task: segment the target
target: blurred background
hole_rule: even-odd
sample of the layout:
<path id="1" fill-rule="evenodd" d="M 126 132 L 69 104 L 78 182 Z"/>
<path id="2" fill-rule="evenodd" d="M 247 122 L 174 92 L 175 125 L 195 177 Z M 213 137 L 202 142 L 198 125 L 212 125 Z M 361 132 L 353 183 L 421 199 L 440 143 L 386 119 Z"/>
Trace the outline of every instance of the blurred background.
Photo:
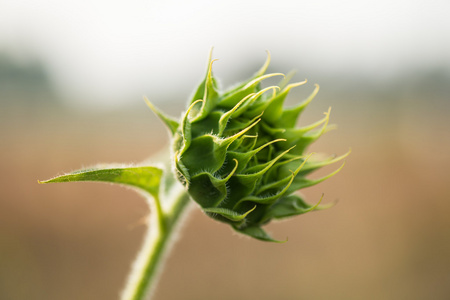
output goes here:
<path id="1" fill-rule="evenodd" d="M 119 187 L 93 183 L 38 185 L 36 181 L 101 162 L 138 163 L 166 147 L 168 140 L 166 131 L 142 100 L 143 95 L 174 116 L 179 116 L 194 88 L 202 79 L 210 47 L 214 45 L 214 72 L 225 88 L 252 75 L 264 62 L 267 49 L 272 55 L 271 73 L 297 70 L 296 80 L 309 79 L 308 84 L 292 91 L 287 105 L 301 102 L 319 83 L 322 89 L 302 117 L 299 125 L 318 120 L 331 105 L 331 120 L 339 128 L 326 134 L 311 147 L 312 151 L 341 154 L 352 148 L 345 167 L 338 175 L 317 186 L 301 191 L 310 202 L 315 202 L 325 193 L 324 203 L 339 200 L 334 208 L 269 225 L 266 229 L 279 239 L 290 238 L 286 244 L 269 244 L 237 236 L 226 225 L 213 222 L 195 208 L 186 222 L 162 275 L 154 299 L 450 299 L 450 192 L 449 188 L 450 142 L 448 115 L 450 102 L 450 1 L 326 1 L 174 1 L 106 1 L 2 0 L 0 7 L 0 299 L 117 299 L 145 231 L 144 219 L 148 213 L 144 200 L 134 192 Z M 337 164 L 314 174 L 313 179 L 335 169 Z"/>

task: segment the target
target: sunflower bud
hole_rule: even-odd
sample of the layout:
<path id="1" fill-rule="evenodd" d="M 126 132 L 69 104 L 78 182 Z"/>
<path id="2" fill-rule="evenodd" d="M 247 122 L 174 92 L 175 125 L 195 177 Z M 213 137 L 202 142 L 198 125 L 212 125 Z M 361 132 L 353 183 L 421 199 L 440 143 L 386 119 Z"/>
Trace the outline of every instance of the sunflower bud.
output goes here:
<path id="1" fill-rule="evenodd" d="M 317 85 L 312 93 L 305 101 L 294 107 L 284 108 L 283 104 L 290 90 L 307 82 L 288 83 L 289 79 L 281 73 L 265 74 L 270 61 L 269 54 L 265 64 L 252 78 L 227 91 L 220 91 L 212 72 L 213 61 L 209 60 L 207 74 L 195 93 L 186 111 L 179 122 L 167 117 L 147 101 L 152 110 L 159 116 L 170 129 L 173 139 L 174 162 L 178 178 L 185 186 L 191 198 L 198 203 L 204 212 L 212 218 L 229 224 L 237 231 L 261 240 L 275 241 L 260 227 L 274 219 L 281 219 L 323 208 L 323 206 L 307 204 L 300 196 L 294 194 L 297 190 L 314 185 L 332 176 L 339 171 L 342 167 L 327 176 L 314 180 L 305 177 L 314 170 L 342 159 L 349 154 L 319 161 L 304 152 L 309 145 L 320 137 L 327 129 L 330 111 L 326 112 L 322 119 L 308 126 L 296 127 L 299 116 L 316 95 L 319 89 Z M 261 88 L 261 81 L 271 77 L 283 77 L 279 85 Z"/>

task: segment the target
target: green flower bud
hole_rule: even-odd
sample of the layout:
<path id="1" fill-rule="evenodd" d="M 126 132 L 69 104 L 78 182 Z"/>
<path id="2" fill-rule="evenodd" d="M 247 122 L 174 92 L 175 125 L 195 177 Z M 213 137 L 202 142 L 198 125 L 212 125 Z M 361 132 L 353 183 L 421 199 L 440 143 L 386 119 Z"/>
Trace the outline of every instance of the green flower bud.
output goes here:
<path id="1" fill-rule="evenodd" d="M 326 112 L 324 118 L 308 126 L 296 127 L 297 120 L 302 112 L 315 96 L 319 89 L 318 85 L 309 97 L 297 106 L 284 109 L 283 104 L 290 90 L 307 82 L 288 83 L 290 78 L 280 73 L 265 74 L 270 61 L 269 54 L 265 64 L 252 78 L 227 91 L 220 91 L 211 70 L 213 62 L 210 57 L 206 76 L 196 91 L 187 110 L 178 122 L 166 116 L 147 101 L 152 110 L 159 116 L 170 129 L 173 139 L 174 162 L 178 178 L 186 187 L 191 198 L 200 205 L 203 211 L 212 218 L 229 224 L 237 231 L 261 240 L 275 241 L 260 227 L 274 219 L 280 219 L 324 208 L 318 204 L 314 205 L 307 204 L 300 196 L 294 194 L 297 190 L 314 185 L 336 174 L 342 167 L 325 177 L 314 180 L 305 178 L 312 171 L 340 160 L 349 154 L 319 161 L 311 158 L 311 154 L 304 154 L 307 147 L 327 131 L 330 111 Z M 284 77 L 278 86 L 261 87 L 261 82 L 265 79 L 276 76 Z"/>

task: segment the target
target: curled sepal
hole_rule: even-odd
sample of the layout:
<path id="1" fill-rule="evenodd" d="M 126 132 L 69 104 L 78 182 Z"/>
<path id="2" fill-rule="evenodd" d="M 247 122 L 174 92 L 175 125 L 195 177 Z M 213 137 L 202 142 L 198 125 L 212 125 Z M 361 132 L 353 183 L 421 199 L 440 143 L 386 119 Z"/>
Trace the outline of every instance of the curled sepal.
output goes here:
<path id="1" fill-rule="evenodd" d="M 149 101 L 147 97 L 144 97 L 144 99 L 149 108 L 154 112 L 167 127 L 170 131 L 172 135 L 172 137 L 176 133 L 179 126 L 179 123 L 170 117 L 166 115 L 158 109 Z"/>
<path id="2" fill-rule="evenodd" d="M 282 91 L 286 86 L 287 86 L 296 73 L 296 72 L 294 69 L 287 74 L 285 76 L 280 82 L 278 85 Z M 305 82 L 307 81 L 305 78 Z"/>
<path id="3" fill-rule="evenodd" d="M 175 174 L 177 178 L 180 182 L 181 183 L 186 186 L 189 186 L 190 178 L 189 172 L 182 162 L 180 161 L 178 151 L 177 151 L 174 156 L 175 160 L 175 170 L 176 174 Z"/>
<path id="4" fill-rule="evenodd" d="M 256 204 L 253 208 L 242 214 L 232 210 L 224 208 L 203 208 L 203 211 L 209 214 L 214 214 L 219 215 L 231 221 L 235 222 L 239 222 L 241 221 L 257 207 Z"/>
<path id="5" fill-rule="evenodd" d="M 313 180 L 307 179 L 301 176 L 297 176 L 291 186 L 288 192 L 293 192 L 297 190 L 312 186 L 324 181 L 329 178 L 330 178 L 335 175 L 340 171 L 341 171 L 345 164 L 345 161 L 338 169 L 327 175 L 321 178 Z"/>
<path id="6" fill-rule="evenodd" d="M 310 103 L 315 97 L 317 94 L 319 90 L 319 85 L 317 84 L 316 83 L 314 91 L 311 93 L 309 97 L 297 106 L 290 108 L 285 109 L 282 114 L 282 115 L 278 120 L 276 123 L 276 126 L 279 127 L 291 128 L 295 127 L 296 124 L 299 117 L 302 112 Z"/>
<path id="7" fill-rule="evenodd" d="M 231 108 L 235 106 L 238 102 L 249 94 L 252 93 L 258 92 L 257 85 L 262 81 L 271 77 L 278 76 L 285 76 L 281 73 L 272 73 L 270 74 L 266 74 L 255 78 L 247 83 L 243 86 L 238 88 L 223 96 L 222 100 L 219 102 L 219 106 L 225 108 Z"/>
<path id="8" fill-rule="evenodd" d="M 269 51 L 266 51 L 267 55 L 267 57 L 265 62 L 263 66 L 256 72 L 255 77 L 258 77 L 264 75 L 265 73 L 266 72 L 271 60 L 271 56 Z"/>
<path id="9" fill-rule="evenodd" d="M 203 100 L 201 109 L 200 110 L 193 120 L 193 122 L 199 121 L 205 118 L 211 110 L 215 107 L 218 100 L 218 93 L 215 82 L 212 76 L 212 64 L 217 60 L 211 60 L 204 83 L 204 91 L 202 99 Z"/>
<path id="10" fill-rule="evenodd" d="M 246 167 L 251 158 L 255 156 L 258 152 L 270 145 L 277 142 L 284 141 L 286 140 L 282 139 L 276 139 L 278 140 L 273 140 L 253 150 L 244 152 L 239 152 L 229 151 L 227 155 L 229 159 L 234 159 L 238 161 L 239 161 L 239 167 L 237 171 L 240 172 Z"/>
<path id="11" fill-rule="evenodd" d="M 266 112 L 263 119 L 264 120 L 272 124 L 274 123 L 282 117 L 283 113 L 283 105 L 286 98 L 290 90 L 295 87 L 305 84 L 308 81 L 304 81 L 287 85 L 287 87 L 269 101 L 265 102 L 267 103 L 265 108 Z"/>
<path id="12" fill-rule="evenodd" d="M 248 99 L 254 95 L 253 93 L 247 96 L 238 103 L 230 110 L 222 115 L 220 118 L 219 123 L 219 136 L 221 136 L 225 129 L 230 118 L 241 105 L 243 103 L 247 101 L 247 99 Z"/>
<path id="13" fill-rule="evenodd" d="M 281 219 L 298 215 L 306 213 L 315 210 L 319 210 L 331 207 L 331 205 L 327 205 L 319 206 L 324 196 L 323 193 L 321 197 L 317 204 L 312 205 L 305 202 L 300 196 L 296 195 L 290 195 L 286 197 L 281 198 L 278 202 L 273 205 L 268 212 L 265 217 L 266 220 L 273 219 Z"/>
<path id="14" fill-rule="evenodd" d="M 232 136 L 222 139 L 213 135 L 206 135 L 200 136 L 192 140 L 188 147 L 183 148 L 185 152 L 180 154 L 185 166 L 191 175 L 206 171 L 213 173 L 219 170 L 222 166 L 225 160 L 228 146 L 244 134 L 259 122 L 259 119 L 250 126 Z"/>
<path id="15" fill-rule="evenodd" d="M 351 148 L 347 153 L 337 157 L 330 157 L 326 159 L 317 161 L 317 160 L 308 161 L 308 162 L 302 169 L 300 173 L 301 176 L 305 176 L 314 171 L 321 168 L 332 164 L 342 160 L 346 158 L 351 152 Z"/>
<path id="16" fill-rule="evenodd" d="M 192 131 L 191 127 L 192 127 L 189 117 L 190 112 L 198 102 L 203 102 L 203 100 L 197 100 L 192 103 L 183 116 L 181 123 L 181 128 L 182 140 L 183 142 L 181 150 L 179 151 L 181 156 L 189 147 L 192 139 Z"/>
<path id="17" fill-rule="evenodd" d="M 317 125 L 323 124 L 321 128 L 314 131 L 309 131 L 302 135 L 300 139 L 298 139 L 295 143 L 297 147 L 294 153 L 295 154 L 299 154 L 303 153 L 308 146 L 314 142 L 325 133 L 330 130 L 330 127 L 328 126 L 331 108 L 331 106 L 328 111 L 328 112 L 323 113 L 325 114 L 325 118 L 317 122 L 305 127 L 305 130 L 313 128 Z M 288 131 L 286 131 L 286 136 L 288 133 Z M 300 130 L 304 130 L 301 127 Z M 285 137 L 282 134 L 281 137 Z"/>
<path id="18" fill-rule="evenodd" d="M 253 196 L 248 196 L 241 199 L 235 206 L 235 208 L 244 202 L 250 201 L 256 203 L 260 204 L 269 205 L 273 204 L 287 192 L 295 177 L 311 155 L 311 153 L 304 161 L 292 174 L 290 178 L 286 178 L 279 181 L 268 184 L 259 189 Z"/>
<path id="19" fill-rule="evenodd" d="M 235 172 L 238 166 L 238 162 L 239 161 L 235 160 L 235 166 L 233 170 L 226 177 L 222 178 L 217 178 L 208 172 L 202 172 L 192 177 L 189 184 L 188 189 L 190 195 L 194 197 L 196 201 L 202 208 L 206 208 L 217 207 L 227 196 L 227 188 L 226 184 Z"/>
<path id="20" fill-rule="evenodd" d="M 208 77 L 212 61 L 212 56 L 213 48 L 210 49 L 207 65 L 206 76 L 197 88 L 194 94 L 191 99 L 190 104 L 191 104 L 197 100 L 202 99 L 204 98 L 205 88 L 206 82 Z"/>
<path id="21" fill-rule="evenodd" d="M 163 172 L 160 168 L 148 166 L 144 167 L 124 167 L 120 168 L 114 167 L 103 167 L 101 168 L 93 168 L 76 171 L 44 181 L 39 181 L 39 183 L 71 182 L 88 181 L 92 181 L 105 182 L 130 186 L 144 191 L 150 194 L 156 199 L 159 197 L 159 189 L 161 181 L 161 177 Z"/>
<path id="22" fill-rule="evenodd" d="M 240 228 L 237 226 L 232 226 L 234 230 L 235 230 L 240 233 L 251 237 L 262 241 L 272 242 L 281 243 L 287 242 L 287 238 L 285 241 L 275 240 L 260 227 L 258 226 L 254 226 L 242 228 Z"/>
<path id="23" fill-rule="evenodd" d="M 303 160 L 303 162 L 296 168 L 294 172 L 290 170 L 288 170 L 292 173 L 290 177 L 288 176 L 285 177 L 280 180 L 273 182 L 267 184 L 267 183 L 260 187 L 256 193 L 257 194 L 263 194 L 263 193 L 267 194 L 268 191 L 272 190 L 277 189 L 282 186 L 285 186 L 285 189 L 288 189 L 290 185 L 299 172 L 300 172 L 313 153 L 312 153 L 305 157 L 296 157 L 287 161 L 287 162 L 292 161 L 298 160 L 303 158 Z M 274 168 L 284 164 L 284 162 L 279 163 L 279 164 L 274 166 Z"/>

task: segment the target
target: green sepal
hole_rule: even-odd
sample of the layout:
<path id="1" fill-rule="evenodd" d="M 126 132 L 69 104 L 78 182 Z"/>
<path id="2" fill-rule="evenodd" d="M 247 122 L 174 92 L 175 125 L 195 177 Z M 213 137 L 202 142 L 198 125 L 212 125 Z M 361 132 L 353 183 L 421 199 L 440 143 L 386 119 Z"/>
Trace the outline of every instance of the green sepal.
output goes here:
<path id="1" fill-rule="evenodd" d="M 253 113 L 251 112 L 250 108 L 255 106 L 254 103 L 261 102 L 259 103 L 264 103 L 267 101 L 260 101 L 261 98 L 264 98 L 264 94 L 268 91 L 272 90 L 273 94 L 274 95 L 275 95 L 277 90 L 279 90 L 279 87 L 275 86 L 270 86 L 268 87 L 263 89 L 255 93 L 250 94 L 248 100 L 237 110 L 232 114 L 233 119 L 242 115 L 248 118 L 249 117 L 251 118 L 264 113 L 264 110 L 260 110 Z M 247 100 L 247 97 L 243 98 Z"/>
<path id="2" fill-rule="evenodd" d="M 219 122 L 223 114 L 222 112 L 218 111 L 213 111 L 206 117 L 202 120 L 202 122 L 195 123 L 195 124 L 196 125 L 191 127 L 191 134 L 192 138 L 207 134 L 211 134 L 221 136 Z"/>
<path id="3" fill-rule="evenodd" d="M 172 118 L 166 115 L 154 106 L 148 99 L 149 98 L 144 97 L 144 99 L 146 103 L 153 112 L 155 113 L 171 132 L 172 136 L 176 133 L 179 127 L 179 123 Z"/>
<path id="4" fill-rule="evenodd" d="M 281 116 L 275 124 L 278 127 L 287 128 L 291 128 L 295 127 L 298 119 L 301 113 L 315 97 L 319 90 L 319 86 L 317 83 L 315 86 L 315 90 L 311 93 L 309 97 L 297 106 L 296 107 L 288 108 L 284 110 Z"/>
<path id="5" fill-rule="evenodd" d="M 229 151 L 234 151 L 240 149 L 238 150 L 251 151 L 255 147 L 258 137 L 257 135 L 243 135 L 243 136 L 232 143 L 229 147 Z"/>
<path id="6" fill-rule="evenodd" d="M 223 202 L 222 206 L 228 208 L 232 209 L 234 204 L 242 198 L 252 193 L 255 188 L 257 180 L 261 177 L 248 175 L 241 176 L 237 174 L 231 177 L 228 183 L 228 186 L 233 187 L 228 190 L 226 201 Z"/>
<path id="7" fill-rule="evenodd" d="M 245 197 L 238 201 L 234 208 L 236 208 L 244 202 L 252 202 L 265 205 L 270 205 L 274 203 L 286 193 L 289 189 L 295 178 L 306 162 L 311 155 L 309 155 L 297 169 L 293 172 L 291 176 L 261 187 L 258 190 L 254 195 Z M 281 186 L 283 188 L 280 190 Z"/>
<path id="8" fill-rule="evenodd" d="M 322 128 L 312 131 L 308 131 L 302 135 L 297 139 L 292 139 L 296 147 L 292 154 L 296 154 L 301 155 L 305 151 L 307 147 L 318 139 L 326 132 L 329 130 L 329 125 L 328 127 L 330 112 L 331 108 L 329 108 L 328 112 L 324 113 L 326 116 L 325 118 L 317 122 L 303 128 L 300 128 L 300 132 L 304 132 L 305 130 L 309 130 L 323 123 Z M 291 130 L 296 130 L 294 129 L 287 129 L 285 133 L 280 135 L 276 137 L 284 138 L 288 135 L 291 134 Z"/>
<path id="9" fill-rule="evenodd" d="M 270 220 L 271 219 L 281 219 L 290 217 L 306 213 L 314 210 L 318 210 L 325 209 L 332 206 L 330 205 L 319 206 L 324 196 L 321 197 L 317 204 L 312 205 L 305 202 L 300 196 L 296 195 L 290 195 L 282 198 L 268 209 L 264 219 Z"/>
<path id="10" fill-rule="evenodd" d="M 229 124 L 227 125 L 227 129 L 225 132 L 226 134 L 242 130 L 255 122 L 263 115 L 261 114 L 259 115 L 258 115 L 252 119 L 244 121 L 240 120 L 240 118 L 230 120 Z"/>
<path id="11" fill-rule="evenodd" d="M 205 83 L 206 83 L 210 68 L 212 61 L 212 56 L 213 48 L 210 49 L 208 60 L 207 63 L 206 73 L 205 77 L 199 85 L 196 90 L 189 103 L 189 105 L 190 105 L 196 101 L 198 100 L 202 100 L 204 99 L 205 89 Z"/>
<path id="12" fill-rule="evenodd" d="M 299 174 L 301 176 L 305 176 L 314 171 L 321 168 L 332 164 L 342 160 L 348 156 L 351 152 L 351 148 L 347 153 L 337 157 L 330 157 L 323 160 L 317 161 L 308 161 L 304 167 L 302 169 Z"/>
<path id="13" fill-rule="evenodd" d="M 288 193 L 292 193 L 300 189 L 316 185 L 317 184 L 324 181 L 329 178 L 337 174 L 344 167 L 345 163 L 345 161 L 338 169 L 331 173 L 325 176 L 318 179 L 313 180 L 307 179 L 301 176 L 296 176 L 288 191 Z"/>
<path id="14" fill-rule="evenodd" d="M 262 196 L 248 196 L 241 199 L 234 207 L 234 208 L 238 208 L 242 203 L 246 202 L 250 202 L 265 205 L 270 205 L 276 202 L 287 190 L 292 180 L 291 180 L 285 188 L 281 191 L 276 194 L 264 197 Z"/>
<path id="15" fill-rule="evenodd" d="M 182 156 L 187 149 L 188 149 L 192 140 L 192 131 L 191 129 L 192 125 L 189 118 L 189 115 L 191 111 L 197 103 L 202 102 L 204 101 L 202 100 L 196 100 L 196 101 L 192 103 L 183 116 L 181 121 L 181 125 L 182 145 L 181 149 L 179 151 L 180 156 Z"/>
<path id="16" fill-rule="evenodd" d="M 234 230 L 235 230 L 240 233 L 251 237 L 259 240 L 269 242 L 282 243 L 287 242 L 287 239 L 284 241 L 275 240 L 262 229 L 261 227 L 257 226 L 253 226 L 249 227 L 239 228 L 236 226 L 232 226 Z"/>
<path id="17" fill-rule="evenodd" d="M 276 76 L 285 76 L 281 73 L 271 73 L 259 76 L 251 80 L 241 87 L 233 90 L 229 93 L 224 95 L 221 100 L 218 104 L 218 106 L 224 108 L 228 108 L 228 109 L 233 107 L 240 101 L 248 95 L 252 93 L 258 92 L 257 87 L 260 82 L 265 79 Z"/>
<path id="18" fill-rule="evenodd" d="M 235 92 L 236 90 L 240 90 L 252 80 L 265 74 L 266 71 L 270 63 L 271 57 L 270 52 L 267 51 L 267 57 L 265 62 L 261 68 L 252 76 L 252 78 L 239 84 L 229 91 L 224 93 L 223 96 L 224 98 Z"/>
<path id="19" fill-rule="evenodd" d="M 225 183 L 222 185 L 213 184 L 212 181 L 213 176 L 207 172 L 203 172 L 191 177 L 188 187 L 188 192 L 197 203 L 203 208 L 211 207 L 215 207 L 227 197 L 227 191 Z"/>
<path id="20" fill-rule="evenodd" d="M 266 51 L 267 55 L 267 57 L 262 67 L 256 72 L 254 76 L 255 78 L 260 76 L 264 74 L 266 72 L 271 60 L 271 56 L 269 51 Z"/>
<path id="21" fill-rule="evenodd" d="M 283 144 L 284 150 L 288 147 L 296 146 L 296 149 L 291 153 L 297 155 L 301 155 L 308 146 L 319 138 L 323 134 L 326 132 L 329 120 L 330 112 L 330 108 L 329 111 L 325 113 L 325 117 L 322 119 L 312 124 L 299 128 L 283 128 L 273 127 L 264 122 L 260 123 L 262 127 L 275 138 L 279 138 L 286 139 L 288 143 Z M 322 128 L 313 131 L 311 130 L 323 124 Z"/>
<path id="22" fill-rule="evenodd" d="M 209 62 L 209 66 L 205 80 L 203 85 L 204 87 L 204 91 L 203 95 L 201 99 L 203 100 L 201 109 L 195 117 L 192 122 L 196 122 L 200 121 L 206 117 L 216 105 L 218 100 L 218 92 L 216 88 L 215 80 L 213 79 L 212 72 L 212 64 L 217 60 L 213 60 Z"/>
<path id="23" fill-rule="evenodd" d="M 295 87 L 302 85 L 306 83 L 306 81 L 305 81 L 297 83 L 291 84 L 290 84 L 283 90 L 274 97 L 269 101 L 266 102 L 265 112 L 264 115 L 263 120 L 271 124 L 275 123 L 282 117 L 283 113 L 283 105 L 286 98 L 290 90 Z"/>
<path id="24" fill-rule="evenodd" d="M 221 147 L 217 137 L 212 135 L 204 135 L 193 139 L 189 146 L 180 157 L 191 176 L 199 173 L 205 171 L 213 173 L 220 169 L 225 159 L 227 147 Z"/>
<path id="25" fill-rule="evenodd" d="M 286 129 L 281 133 L 275 135 L 290 141 L 298 141 L 302 137 L 308 132 L 321 125 L 328 122 L 329 118 L 328 115 L 322 119 L 316 122 L 306 126 L 298 128 L 288 128 Z M 321 129 L 321 135 L 324 130 L 325 126 Z M 295 142 L 292 144 L 296 144 Z"/>
<path id="26" fill-rule="evenodd" d="M 231 109 L 225 113 L 222 114 L 218 123 L 219 123 L 219 135 L 221 136 L 226 128 L 229 121 L 233 116 L 233 115 L 238 108 L 251 97 L 255 94 L 250 94 L 239 102 Z"/>
<path id="27" fill-rule="evenodd" d="M 286 153 L 283 157 L 287 160 L 279 161 L 274 164 L 274 165 L 266 174 L 265 180 L 263 182 L 264 186 L 272 182 L 274 182 L 280 179 L 284 179 L 289 178 L 290 174 L 286 172 L 282 173 L 281 174 L 278 170 L 283 166 L 289 164 L 289 166 L 293 166 L 287 171 L 291 172 L 291 170 L 296 170 L 299 166 L 296 161 L 300 160 L 304 161 L 307 156 L 292 155 L 291 153 Z"/>
<path id="28" fill-rule="evenodd" d="M 231 172 L 227 176 L 223 178 L 217 178 L 208 172 L 204 172 L 197 174 L 191 178 L 190 183 L 188 187 L 188 192 L 196 201 L 202 208 L 211 208 L 216 207 L 226 198 L 228 193 L 226 184 L 230 179 L 236 171 L 239 162 L 235 159 L 235 166 Z"/>
<path id="29" fill-rule="evenodd" d="M 162 169 L 155 167 L 148 166 L 144 167 L 136 167 L 114 168 L 109 167 L 103 168 L 94 168 L 76 171 L 68 174 L 63 175 L 44 181 L 39 181 L 39 183 L 71 182 L 90 181 L 105 182 L 130 186 L 144 191 L 150 194 L 157 200 L 159 196 L 159 190 L 161 181 L 161 177 L 163 173 Z"/>
<path id="30" fill-rule="evenodd" d="M 263 164 L 259 164 L 252 167 L 246 169 L 245 172 L 251 174 L 239 174 L 236 176 L 248 176 L 261 175 L 261 176 L 271 168 L 277 161 L 295 147 L 291 147 L 278 155 L 278 156 L 274 158 L 268 162 Z"/>
<path id="31" fill-rule="evenodd" d="M 216 136 L 208 134 L 200 136 L 192 140 L 188 148 L 183 148 L 185 152 L 181 153 L 181 157 L 187 170 L 190 172 L 191 176 L 200 172 L 206 171 L 213 174 L 221 168 L 225 160 L 227 150 L 230 144 L 240 137 L 257 124 L 259 120 L 257 120 L 251 125 L 236 134 L 225 139 L 222 139 Z"/>
<path id="32" fill-rule="evenodd" d="M 293 161 L 297 160 L 301 158 L 304 158 L 301 164 L 297 167 L 296 168 L 294 172 L 292 172 L 289 168 L 289 172 L 291 172 L 291 175 L 287 174 L 284 176 L 278 176 L 278 178 L 282 178 L 280 180 L 271 182 L 270 183 L 264 182 L 264 185 L 260 186 L 257 192 L 256 191 L 256 195 L 258 195 L 263 194 L 261 193 L 267 194 L 272 191 L 277 190 L 281 187 L 283 187 L 283 189 L 288 189 L 294 179 L 303 168 L 312 154 L 307 155 L 309 156 L 304 157 L 300 157 L 294 158 L 287 161 Z M 280 163 L 282 164 L 274 165 L 273 169 L 278 168 L 286 162 L 286 161 L 282 162 Z"/>
<path id="33" fill-rule="evenodd" d="M 263 177 L 264 173 L 268 171 L 278 159 L 279 159 L 291 149 L 285 151 L 272 160 L 264 164 L 261 164 L 245 170 L 246 174 L 236 174 L 230 178 L 229 182 L 229 186 L 234 187 L 228 191 L 228 201 L 233 209 L 238 203 L 242 199 L 251 194 L 254 190 L 257 182 Z"/>
<path id="34" fill-rule="evenodd" d="M 227 153 L 227 161 L 236 159 L 239 163 L 239 166 L 236 172 L 238 173 L 242 172 L 247 165 L 251 158 L 255 155 L 260 151 L 271 144 L 282 141 L 287 141 L 283 139 L 276 139 L 278 140 L 273 140 L 253 150 L 245 152 L 241 152 L 229 151 Z"/>
<path id="35" fill-rule="evenodd" d="M 280 81 L 278 85 L 282 91 L 286 86 L 287 86 L 296 73 L 296 71 L 295 70 L 291 70 L 288 74 L 286 74 L 284 78 Z M 305 79 L 304 81 L 306 84 L 307 80 L 307 79 Z"/>
<path id="36" fill-rule="evenodd" d="M 239 222 L 245 219 L 245 217 L 253 211 L 256 207 L 256 204 L 253 208 L 242 214 L 232 210 L 224 208 L 216 208 L 218 207 L 211 208 L 203 208 L 203 211 L 209 214 L 216 214 L 221 216 L 231 221 L 235 222 Z"/>
<path id="37" fill-rule="evenodd" d="M 184 185 L 188 185 L 190 181 L 190 175 L 187 169 L 182 162 L 183 161 L 180 161 L 178 152 L 176 152 L 174 156 L 175 160 L 175 164 L 176 174 L 177 179 Z"/>

